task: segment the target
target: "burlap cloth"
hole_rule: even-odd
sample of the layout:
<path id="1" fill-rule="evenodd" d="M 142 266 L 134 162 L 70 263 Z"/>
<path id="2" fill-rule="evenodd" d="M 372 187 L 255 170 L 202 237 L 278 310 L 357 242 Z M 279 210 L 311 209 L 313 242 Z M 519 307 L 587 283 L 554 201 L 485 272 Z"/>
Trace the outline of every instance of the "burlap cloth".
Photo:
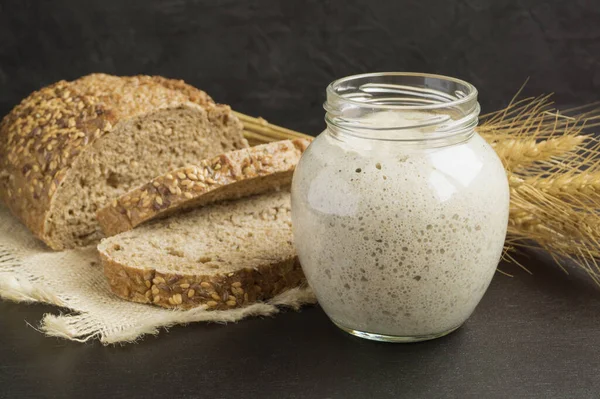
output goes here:
<path id="1" fill-rule="evenodd" d="M 315 303 L 316 299 L 309 288 L 298 288 L 287 291 L 265 303 L 257 303 L 238 309 L 223 311 L 210 311 L 200 308 L 184 311 L 169 310 L 122 300 L 112 294 L 105 280 L 95 247 L 61 252 L 52 252 L 31 235 L 29 231 L 4 208 L 0 205 L 0 298 L 20 302 L 41 302 L 58 306 L 56 314 L 45 314 L 38 329 L 45 334 L 82 342 L 98 339 L 105 344 L 133 342 L 145 334 L 157 334 L 163 327 L 194 322 L 234 322 L 250 316 L 266 316 L 276 314 L 280 305 L 297 309 L 304 304 Z"/>

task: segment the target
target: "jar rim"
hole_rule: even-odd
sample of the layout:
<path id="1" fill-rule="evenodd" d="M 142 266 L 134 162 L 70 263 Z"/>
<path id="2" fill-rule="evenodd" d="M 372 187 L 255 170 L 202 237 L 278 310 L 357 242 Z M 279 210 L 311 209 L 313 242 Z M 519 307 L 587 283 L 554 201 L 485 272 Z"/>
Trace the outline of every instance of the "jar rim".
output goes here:
<path id="1" fill-rule="evenodd" d="M 331 96 L 336 99 L 347 103 L 362 107 L 366 106 L 372 109 L 393 110 L 428 110 L 452 107 L 461 105 L 477 99 L 478 92 L 475 86 L 464 80 L 444 75 L 414 72 L 376 72 L 374 73 L 367 73 L 351 75 L 335 80 L 328 85 L 326 91 L 328 97 Z M 456 97 L 448 101 L 441 101 L 436 103 L 423 105 L 385 104 L 370 103 L 363 101 L 354 99 L 340 94 L 338 90 L 342 84 L 355 80 L 371 78 L 377 78 L 380 77 L 420 77 L 455 83 L 463 86 L 468 92 L 462 97 Z"/>
<path id="2" fill-rule="evenodd" d="M 326 89 L 327 99 L 324 106 L 326 112 L 325 119 L 331 133 L 339 137 L 348 136 L 366 139 L 411 142 L 430 142 L 450 139 L 454 141 L 471 137 L 477 124 L 480 109 L 477 99 L 478 92 L 472 84 L 456 78 L 434 74 L 407 72 L 379 72 L 354 75 L 342 78 L 331 83 Z"/>

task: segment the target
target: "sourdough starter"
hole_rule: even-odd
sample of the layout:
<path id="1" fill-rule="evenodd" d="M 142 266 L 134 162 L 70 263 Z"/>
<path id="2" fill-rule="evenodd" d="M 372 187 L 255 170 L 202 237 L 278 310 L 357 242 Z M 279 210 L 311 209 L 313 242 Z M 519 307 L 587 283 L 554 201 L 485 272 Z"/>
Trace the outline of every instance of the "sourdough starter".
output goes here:
<path id="1" fill-rule="evenodd" d="M 385 141 L 334 136 L 326 131 L 319 136 L 304 154 L 294 176 L 292 192 L 292 209 L 294 240 L 304 272 L 322 307 L 331 319 L 341 327 L 362 332 L 400 337 L 423 337 L 442 334 L 460 326 L 471 314 L 489 285 L 500 258 L 507 227 L 509 195 L 505 172 L 493 149 L 476 133 L 466 142 L 433 148 L 405 145 L 393 145 Z M 421 133 L 411 132 L 416 137 Z"/>

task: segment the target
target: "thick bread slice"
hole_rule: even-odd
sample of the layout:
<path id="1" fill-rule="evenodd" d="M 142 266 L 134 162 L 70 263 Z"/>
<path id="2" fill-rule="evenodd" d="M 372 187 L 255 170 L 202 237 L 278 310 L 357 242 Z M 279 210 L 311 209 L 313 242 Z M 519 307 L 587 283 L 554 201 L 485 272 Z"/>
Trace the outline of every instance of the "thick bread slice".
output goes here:
<path id="1" fill-rule="evenodd" d="M 232 151 L 211 159 L 207 159 L 186 167 L 177 169 L 156 178 L 116 199 L 109 205 L 98 211 L 97 218 L 106 236 L 111 236 L 131 229 L 144 222 L 187 208 L 197 207 L 222 200 L 239 198 L 287 186 L 291 183 L 293 171 L 303 152 L 309 144 L 308 140 L 299 139 L 280 141 L 240 150 Z"/>
<path id="2" fill-rule="evenodd" d="M 102 236 L 95 212 L 110 200 L 162 173 L 200 159 L 211 157 L 230 150 L 248 147 L 242 132 L 243 127 L 228 106 L 215 104 L 207 94 L 180 81 L 148 76 L 120 77 L 94 73 L 71 82 L 62 81 L 33 93 L 13 109 L 0 123 L 0 197 L 17 217 L 37 236 L 54 250 L 90 244 Z"/>
<path id="3" fill-rule="evenodd" d="M 154 221 L 127 232 L 102 240 L 98 247 L 105 273 L 113 292 L 122 298 L 136 302 L 152 304 L 168 308 L 189 308 L 205 304 L 210 309 L 230 309 L 252 302 L 269 298 L 285 290 L 300 285 L 304 279 L 292 242 L 289 192 L 280 191 L 213 205 L 186 212 L 167 219 Z"/>

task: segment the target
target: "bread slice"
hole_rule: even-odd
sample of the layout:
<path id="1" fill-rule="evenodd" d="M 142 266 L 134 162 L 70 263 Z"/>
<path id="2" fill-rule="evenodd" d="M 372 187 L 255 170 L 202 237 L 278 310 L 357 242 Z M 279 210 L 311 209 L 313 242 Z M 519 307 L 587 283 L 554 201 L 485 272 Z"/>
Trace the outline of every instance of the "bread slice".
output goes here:
<path id="1" fill-rule="evenodd" d="M 189 308 L 205 304 L 210 309 L 231 309 L 248 303 L 269 298 L 285 290 L 300 285 L 304 279 L 292 242 L 289 192 L 280 191 L 213 205 L 185 212 L 167 219 L 156 220 L 132 230 L 103 240 L 98 247 L 105 273 L 113 292 L 122 298 L 136 302 L 152 304 L 168 308 Z"/>
<path id="2" fill-rule="evenodd" d="M 216 104 L 207 94 L 180 81 L 148 76 L 120 77 L 94 73 L 71 82 L 62 81 L 33 93 L 13 109 L 0 123 L 0 197 L 31 231 L 53 249 L 62 249 L 94 243 L 102 236 L 95 212 L 114 198 L 169 170 L 228 151 L 248 147 L 243 135 L 243 126 L 228 106 Z"/>
<path id="3" fill-rule="evenodd" d="M 238 198 L 260 193 L 289 185 L 296 165 L 310 141 L 302 139 L 280 141 L 240 150 L 232 151 L 211 159 L 204 160 L 192 165 L 177 169 L 156 178 L 116 199 L 97 213 L 98 220 L 106 236 L 111 236 L 131 229 L 142 223 L 160 216 L 165 216 L 181 209 L 197 207 L 221 200 Z"/>

